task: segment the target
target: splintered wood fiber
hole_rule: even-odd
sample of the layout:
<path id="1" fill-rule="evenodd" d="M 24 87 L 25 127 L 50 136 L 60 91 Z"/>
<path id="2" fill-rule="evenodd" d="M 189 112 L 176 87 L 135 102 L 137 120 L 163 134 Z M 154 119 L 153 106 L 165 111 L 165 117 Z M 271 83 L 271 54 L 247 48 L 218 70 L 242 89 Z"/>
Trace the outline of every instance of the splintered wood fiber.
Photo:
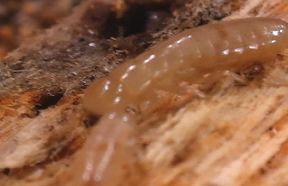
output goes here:
<path id="1" fill-rule="evenodd" d="M 21 185 L 26 186 L 74 185 L 76 178 L 81 178 L 81 173 L 76 165 L 84 151 L 88 149 L 85 143 L 95 127 L 100 126 L 101 117 L 92 115 L 83 108 L 82 102 L 84 90 L 96 79 L 106 76 L 121 64 L 152 48 L 162 41 L 187 29 L 218 21 L 251 17 L 273 17 L 288 21 L 288 2 L 284 0 L 193 0 L 186 1 L 156 0 L 139 1 L 132 0 L 84 0 L 64 18 L 60 19 L 49 28 L 40 30 L 3 58 L 0 64 L 0 186 Z M 276 55 L 274 60 L 264 64 L 251 64 L 235 74 L 240 80 L 223 75 L 218 81 L 207 87 L 186 82 L 180 84 L 187 89 L 186 95 L 175 95 L 174 93 L 156 90 L 159 95 L 159 103 L 153 112 L 145 115 L 135 108 L 130 108 L 129 112 L 136 116 L 135 126 L 132 168 L 128 166 L 124 167 L 125 175 L 116 185 L 186 186 L 190 185 L 201 186 L 263 186 L 283 186 L 288 184 L 288 124 L 288 65 L 287 50 Z M 201 90 L 197 97 L 189 90 Z M 132 160 L 127 157 L 127 162 Z"/>

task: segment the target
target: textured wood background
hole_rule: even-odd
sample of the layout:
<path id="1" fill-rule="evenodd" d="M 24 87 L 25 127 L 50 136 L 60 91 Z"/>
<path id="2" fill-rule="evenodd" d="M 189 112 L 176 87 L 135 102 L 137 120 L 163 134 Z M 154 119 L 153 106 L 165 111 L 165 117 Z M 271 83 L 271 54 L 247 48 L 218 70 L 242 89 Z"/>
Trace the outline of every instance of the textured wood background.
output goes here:
<path id="1" fill-rule="evenodd" d="M 253 79 L 244 85 L 228 82 L 224 79 L 214 91 L 210 92 L 206 98 L 202 99 L 196 98 L 190 99 L 183 96 L 179 101 L 171 102 L 151 117 L 142 119 L 140 123 L 138 139 L 145 147 L 139 149 L 139 161 L 146 171 L 139 179 L 139 185 L 163 186 L 174 185 L 232 186 L 241 185 L 262 185 L 273 186 L 288 185 L 288 82 L 288 59 L 285 51 L 281 56 L 263 67 L 260 74 L 253 74 Z M 64 178 L 73 172 L 70 167 L 82 145 L 89 133 L 91 127 L 83 127 L 89 125 L 89 118 L 81 106 L 82 90 L 73 91 L 61 84 L 57 82 L 60 87 L 67 91 L 58 95 L 48 91 L 52 96 L 43 96 L 33 89 L 14 86 L 9 87 L 11 83 L 17 84 L 17 78 L 2 78 L 1 84 L 0 115 L 0 168 L 2 172 L 0 176 L 0 185 L 68 185 Z M 238 6 L 227 19 L 264 16 L 275 17 L 288 21 L 288 0 L 248 0 L 245 2 L 232 4 Z M 56 36 L 56 40 L 71 39 L 70 35 L 59 34 L 59 28 L 63 29 L 63 21 L 36 39 L 41 40 Z M 21 48 L 9 54 L 8 58 L 15 59 L 29 51 L 39 49 L 36 41 L 26 48 Z M 90 2 L 83 3 L 67 20 L 65 24 L 69 24 L 86 10 Z M 35 104 L 40 100 L 43 105 L 45 101 L 57 101 L 58 96 L 61 100 L 55 105 L 47 108 L 42 105 L 42 110 L 35 109 Z M 120 15 L 122 9 L 117 9 Z M 5 72 L 3 66 L 0 72 Z M 44 84 L 41 89 L 46 90 Z M 53 86 L 48 85 L 52 91 Z M 118 3 L 123 1 L 114 1 Z"/>

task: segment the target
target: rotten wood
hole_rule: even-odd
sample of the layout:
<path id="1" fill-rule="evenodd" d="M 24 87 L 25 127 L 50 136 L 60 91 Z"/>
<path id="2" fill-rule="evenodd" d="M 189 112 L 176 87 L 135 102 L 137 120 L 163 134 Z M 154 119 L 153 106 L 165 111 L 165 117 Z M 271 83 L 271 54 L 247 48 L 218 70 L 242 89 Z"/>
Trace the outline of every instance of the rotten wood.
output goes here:
<path id="1" fill-rule="evenodd" d="M 85 1 L 68 17 L 50 29 L 26 42 L 6 57 L 0 67 L 0 166 L 1 170 L 0 179 L 1 185 L 68 185 L 65 179 L 71 172 L 71 165 L 97 118 L 92 118 L 82 109 L 81 98 L 83 90 L 96 78 L 102 77 L 127 59 L 132 58 L 161 41 L 186 29 L 222 19 L 231 19 L 255 16 L 267 16 L 281 18 L 287 21 L 287 11 L 288 3 L 284 0 L 251 0 L 243 1 L 227 0 L 211 1 L 207 0 L 181 1 L 148 1 L 141 3 L 132 0 L 128 1 Z M 140 121 L 138 140 L 142 147 L 139 151 L 139 163 L 144 174 L 139 179 L 139 185 L 273 185 L 285 185 L 288 181 L 286 176 L 288 172 L 287 145 L 288 138 L 287 115 L 288 88 L 287 65 L 288 59 L 285 53 L 281 57 L 262 67 L 261 73 L 251 74 L 251 70 L 240 72 L 245 75 L 250 72 L 250 81 L 244 85 L 238 85 L 234 83 L 225 84 L 225 78 L 203 99 L 184 99 L 160 105 L 158 112 Z"/>

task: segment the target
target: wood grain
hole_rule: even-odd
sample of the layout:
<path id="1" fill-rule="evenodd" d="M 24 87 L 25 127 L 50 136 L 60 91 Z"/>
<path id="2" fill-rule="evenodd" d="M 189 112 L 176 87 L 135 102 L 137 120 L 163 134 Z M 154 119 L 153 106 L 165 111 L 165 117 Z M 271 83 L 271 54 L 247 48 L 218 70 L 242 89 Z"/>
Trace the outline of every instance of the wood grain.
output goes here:
<path id="1" fill-rule="evenodd" d="M 255 72 L 250 67 L 238 73 L 247 80 L 245 84 L 240 84 L 228 78 L 224 78 L 209 90 L 205 98 L 178 97 L 167 103 L 163 103 L 157 112 L 138 123 L 139 129 L 137 139 L 142 146 L 138 151 L 139 167 L 144 174 L 136 175 L 138 185 L 165 186 L 175 185 L 180 186 L 193 185 L 212 186 L 263 185 L 272 186 L 287 185 L 288 179 L 288 158 L 287 154 L 288 140 L 288 64 L 287 52 L 285 52 Z M 0 178 L 0 185 L 68 185 L 67 179 L 71 177 L 71 164 L 76 158 L 86 137 L 89 133 L 91 127 L 86 128 L 82 125 L 89 126 L 89 118 L 82 107 L 81 100 L 82 92 L 73 94 L 68 92 L 58 104 L 42 111 L 38 114 L 31 111 L 30 107 L 39 93 L 29 93 L 30 96 L 9 96 L 6 100 L 1 99 L 0 141 L 0 167 L 2 171 Z M 288 9 L 288 2 L 284 0 L 247 0 L 241 8 L 225 19 L 232 19 L 245 17 L 264 16 L 282 18 L 287 21 Z M 24 113 L 35 117 L 24 117 L 20 113 Z"/>

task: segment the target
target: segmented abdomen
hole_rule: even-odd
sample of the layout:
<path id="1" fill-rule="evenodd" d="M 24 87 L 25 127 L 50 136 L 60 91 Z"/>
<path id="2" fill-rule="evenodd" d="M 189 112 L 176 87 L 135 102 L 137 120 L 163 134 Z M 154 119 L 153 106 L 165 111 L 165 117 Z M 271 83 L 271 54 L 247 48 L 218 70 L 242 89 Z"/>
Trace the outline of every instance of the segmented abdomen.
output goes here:
<path id="1" fill-rule="evenodd" d="M 177 84 L 183 81 L 196 82 L 205 74 L 221 70 L 237 70 L 246 65 L 256 62 L 262 63 L 274 59 L 276 55 L 288 47 L 288 34 L 287 32 L 288 24 L 282 20 L 271 18 L 249 18 L 229 21 L 223 21 L 187 30 L 170 38 L 166 41 L 143 53 L 134 59 L 128 61 L 114 70 L 109 76 L 95 81 L 85 92 L 84 105 L 87 110 L 97 115 L 125 109 L 130 104 L 137 104 L 147 101 L 153 102 L 156 98 L 154 89 L 162 89 L 170 91 L 177 91 Z"/>

